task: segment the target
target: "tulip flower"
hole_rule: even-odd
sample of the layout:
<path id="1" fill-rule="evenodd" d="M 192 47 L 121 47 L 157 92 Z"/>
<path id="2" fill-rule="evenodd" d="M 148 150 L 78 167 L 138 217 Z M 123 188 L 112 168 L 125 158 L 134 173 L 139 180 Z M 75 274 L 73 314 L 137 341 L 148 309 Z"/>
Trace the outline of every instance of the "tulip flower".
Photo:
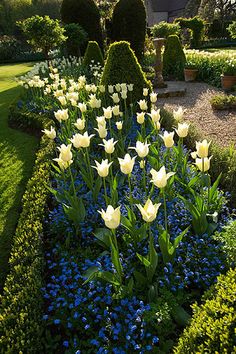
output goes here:
<path id="1" fill-rule="evenodd" d="M 159 208 L 161 204 L 162 203 L 155 204 L 154 205 L 150 199 L 148 199 L 143 208 L 140 204 L 138 204 L 136 205 L 140 211 L 143 219 L 145 222 L 150 223 L 156 219 L 157 213 Z"/>
<path id="2" fill-rule="evenodd" d="M 121 172 L 125 174 L 130 174 L 132 172 L 134 165 L 136 156 L 132 158 L 131 157 L 129 154 L 126 154 L 124 158 L 125 159 L 118 158 L 120 166 Z"/>
<path id="3" fill-rule="evenodd" d="M 209 144 L 205 138 L 202 142 L 196 142 L 196 146 L 197 154 L 200 158 L 204 158 L 208 157 L 208 150 L 211 143 L 210 141 Z"/>
<path id="4" fill-rule="evenodd" d="M 165 135 L 160 137 L 163 139 L 164 143 L 167 148 L 171 148 L 174 144 L 173 136 L 174 138 L 174 132 L 168 133 L 170 132 L 165 131 L 164 134 Z"/>
<path id="5" fill-rule="evenodd" d="M 171 172 L 167 173 L 166 172 L 165 166 L 164 166 L 158 171 L 154 170 L 156 169 L 151 169 L 150 174 L 151 172 L 152 178 L 151 182 L 157 187 L 160 188 L 165 188 L 167 184 L 167 180 L 172 176 L 176 173 L 175 172 Z"/>
<path id="6" fill-rule="evenodd" d="M 64 170 L 68 168 L 73 162 L 73 160 L 65 161 L 59 157 L 60 158 L 54 158 L 53 160 L 57 162 L 61 170 Z"/>
<path id="7" fill-rule="evenodd" d="M 157 93 L 152 92 L 151 94 L 150 92 L 150 97 L 151 103 L 156 103 L 157 99 Z"/>
<path id="8" fill-rule="evenodd" d="M 56 133 L 55 129 L 51 126 L 50 130 L 45 129 L 41 131 L 50 139 L 53 140 L 56 138 Z"/>
<path id="9" fill-rule="evenodd" d="M 123 122 L 122 121 L 118 121 L 117 123 L 116 121 L 116 126 L 118 130 L 122 130 L 123 126 Z"/>
<path id="10" fill-rule="evenodd" d="M 111 95 L 112 93 L 113 95 L 114 89 L 113 85 L 108 85 L 108 91 Z"/>
<path id="11" fill-rule="evenodd" d="M 104 116 L 100 116 L 96 118 L 96 120 L 98 124 L 98 126 L 101 126 L 106 127 L 106 121 Z"/>
<path id="12" fill-rule="evenodd" d="M 72 160 L 72 154 L 71 150 L 72 144 L 67 145 L 63 144 L 59 147 L 56 148 L 59 150 L 60 154 L 59 158 L 63 160 L 64 162 L 68 162 L 68 161 Z"/>
<path id="13" fill-rule="evenodd" d="M 89 102 L 88 102 L 91 108 L 96 108 L 97 104 L 97 99 L 95 94 L 91 94 L 89 97 Z"/>
<path id="14" fill-rule="evenodd" d="M 106 108 L 103 108 L 104 116 L 106 119 L 111 119 L 112 117 L 112 109 L 110 106 Z"/>
<path id="15" fill-rule="evenodd" d="M 122 90 L 121 93 L 121 98 L 125 100 L 126 98 L 127 100 L 127 90 Z"/>
<path id="16" fill-rule="evenodd" d="M 80 148 L 81 147 L 86 148 L 90 146 L 90 141 L 94 134 L 92 134 L 89 136 L 88 137 L 88 132 L 83 133 L 85 134 L 75 134 L 71 140 L 71 141 L 76 148 Z"/>
<path id="17" fill-rule="evenodd" d="M 97 99 L 95 103 L 95 108 L 99 109 L 101 106 L 101 99 Z"/>
<path id="18" fill-rule="evenodd" d="M 182 138 L 186 137 L 188 135 L 189 125 L 190 124 L 184 123 L 178 123 L 178 128 L 176 129 L 175 130 L 179 137 Z"/>
<path id="19" fill-rule="evenodd" d="M 123 91 L 127 91 L 127 84 L 125 83 L 121 83 L 120 85 L 121 87 L 122 92 Z"/>
<path id="20" fill-rule="evenodd" d="M 191 152 L 191 157 L 194 159 L 198 158 L 197 157 L 197 152 L 195 151 L 193 152 Z"/>
<path id="21" fill-rule="evenodd" d="M 119 105 L 114 106 L 112 107 L 112 111 L 114 115 L 115 116 L 119 116 L 120 114 L 120 112 L 119 107 L 120 109 Z"/>
<path id="22" fill-rule="evenodd" d="M 65 96 L 61 96 L 59 97 L 58 98 L 58 99 L 62 106 L 65 106 L 67 103 Z"/>
<path id="23" fill-rule="evenodd" d="M 146 111 L 148 109 L 147 102 L 145 100 L 141 100 L 136 103 L 138 103 L 140 108 L 142 111 Z"/>
<path id="24" fill-rule="evenodd" d="M 116 140 L 115 143 L 113 138 L 112 138 L 108 140 L 103 139 L 103 144 L 98 144 L 104 147 L 105 148 L 105 152 L 108 154 L 112 154 L 113 153 L 115 149 L 115 145 L 117 142 Z"/>
<path id="25" fill-rule="evenodd" d="M 136 147 L 131 147 L 128 149 L 134 149 L 140 158 L 142 158 L 142 159 L 147 156 L 149 152 L 149 146 L 151 145 L 146 143 L 148 142 L 143 143 L 139 141 L 136 142 Z"/>
<path id="26" fill-rule="evenodd" d="M 105 92 L 105 86 L 104 85 L 100 85 L 99 88 L 100 92 L 103 93 Z"/>
<path id="27" fill-rule="evenodd" d="M 68 109 L 63 109 L 65 110 L 59 110 L 56 112 L 54 112 L 54 115 L 57 120 L 61 123 L 61 121 L 66 121 L 69 117 L 68 113 Z"/>
<path id="28" fill-rule="evenodd" d="M 158 121 L 154 123 L 154 127 L 156 130 L 160 130 L 160 128 L 161 126 L 159 121 Z"/>
<path id="29" fill-rule="evenodd" d="M 108 132 L 106 128 L 106 126 L 100 125 L 97 126 L 99 127 L 94 129 L 98 132 L 100 138 L 102 139 L 106 138 Z"/>
<path id="30" fill-rule="evenodd" d="M 196 162 L 195 163 L 198 168 L 201 172 L 207 172 L 210 168 L 210 161 L 212 157 L 212 155 L 209 159 L 208 157 L 202 158 L 196 158 Z"/>
<path id="31" fill-rule="evenodd" d="M 127 87 L 130 92 L 134 91 L 133 90 L 134 84 L 128 84 Z"/>
<path id="32" fill-rule="evenodd" d="M 75 124 L 74 122 L 74 126 L 79 130 L 83 130 L 85 127 L 85 119 L 83 119 L 79 118 L 79 120 L 78 118 Z"/>
<path id="33" fill-rule="evenodd" d="M 97 170 L 99 176 L 104 178 L 108 176 L 109 172 L 109 168 L 112 164 L 113 162 L 108 163 L 108 159 L 104 160 L 102 160 L 101 164 L 97 161 L 95 159 L 95 162 L 96 166 L 91 166 Z"/>
<path id="34" fill-rule="evenodd" d="M 153 122 L 154 123 L 159 122 L 160 120 L 160 109 L 157 110 L 153 109 L 150 111 L 152 112 L 147 114 L 151 117 L 151 118 Z"/>
<path id="35" fill-rule="evenodd" d="M 140 112 L 142 113 L 137 113 L 137 121 L 139 124 L 143 124 L 145 120 L 145 112 Z"/>
<path id="36" fill-rule="evenodd" d="M 115 86 L 116 91 L 119 92 L 120 92 L 121 88 L 121 86 L 118 82 Z"/>
<path id="37" fill-rule="evenodd" d="M 148 96 L 148 93 L 149 89 L 147 88 L 143 88 L 143 96 Z"/>
<path id="38" fill-rule="evenodd" d="M 121 213 L 120 212 L 120 205 L 119 207 L 115 209 L 110 205 L 108 205 L 107 209 L 105 212 L 102 208 L 102 211 L 98 211 L 101 215 L 105 223 L 106 227 L 107 227 L 110 229 L 116 229 L 120 224 Z"/>
<path id="39" fill-rule="evenodd" d="M 87 105 L 84 103 L 78 103 L 78 108 L 80 109 L 81 113 L 83 113 L 87 111 Z"/>
<path id="40" fill-rule="evenodd" d="M 113 93 L 113 95 L 111 97 L 114 103 L 119 103 L 120 100 L 119 97 L 118 93 Z"/>
<path id="41" fill-rule="evenodd" d="M 173 110 L 173 115 L 176 121 L 180 121 L 178 122 L 182 121 L 183 117 L 184 111 L 182 107 L 179 107 L 178 110 L 174 111 L 176 110 Z"/>

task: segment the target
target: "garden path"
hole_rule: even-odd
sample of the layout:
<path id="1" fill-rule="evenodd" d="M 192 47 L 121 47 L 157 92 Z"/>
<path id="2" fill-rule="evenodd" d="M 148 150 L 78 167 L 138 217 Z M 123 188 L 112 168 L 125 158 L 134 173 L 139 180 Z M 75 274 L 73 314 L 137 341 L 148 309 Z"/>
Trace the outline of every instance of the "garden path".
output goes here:
<path id="1" fill-rule="evenodd" d="M 209 101 L 211 97 L 217 93 L 222 91 L 205 83 L 195 82 L 190 83 L 182 82 L 178 82 L 180 87 L 186 87 L 187 91 L 185 96 L 181 97 L 176 97 L 162 98 L 158 99 L 158 105 L 170 111 L 177 109 L 178 106 L 182 106 L 185 110 L 185 120 L 195 125 L 197 129 L 201 131 L 208 140 L 215 140 L 220 146 L 227 146 L 233 143 L 236 148 L 236 112 L 228 110 L 218 111 L 213 110 Z"/>

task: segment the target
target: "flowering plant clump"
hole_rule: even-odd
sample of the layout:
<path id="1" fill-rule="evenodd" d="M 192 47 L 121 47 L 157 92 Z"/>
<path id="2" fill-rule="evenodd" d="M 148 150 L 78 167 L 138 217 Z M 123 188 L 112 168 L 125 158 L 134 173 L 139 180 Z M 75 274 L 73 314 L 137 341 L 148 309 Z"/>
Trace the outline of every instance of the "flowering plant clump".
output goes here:
<path id="1" fill-rule="evenodd" d="M 191 153 L 184 147 L 184 140 L 188 134 L 190 124 L 183 122 L 184 112 L 180 107 L 174 114 L 179 123 L 169 131 L 162 130 L 162 114 L 156 107 L 157 94 L 144 89 L 140 102 L 132 102 L 133 85 L 119 83 L 105 87 L 95 83 L 97 75 L 90 82 L 83 74 L 75 80 L 56 72 L 56 68 L 49 68 L 49 78 L 43 78 L 39 75 L 32 82 L 42 82 L 41 87 L 27 84 L 27 79 L 21 79 L 30 94 L 50 109 L 56 127 L 42 132 L 50 139 L 55 139 L 57 155 L 52 162 L 54 174 L 50 189 L 54 197 L 55 206 L 50 212 L 47 224 L 48 235 L 46 256 L 47 262 L 47 282 L 42 290 L 45 301 L 45 314 L 43 319 L 50 330 L 52 344 L 57 351 L 63 349 L 65 353 L 144 353 L 150 351 L 168 351 L 167 345 L 172 345 L 169 336 L 175 339 L 176 327 L 186 324 L 189 318 L 187 311 L 196 293 L 200 293 L 216 281 L 216 277 L 227 267 L 224 254 L 212 234 L 227 222 L 228 212 L 223 194 L 218 188 L 220 176 L 213 184 L 209 173 L 212 158 L 209 154 L 210 142 L 205 140 L 196 142 L 196 151 Z"/>

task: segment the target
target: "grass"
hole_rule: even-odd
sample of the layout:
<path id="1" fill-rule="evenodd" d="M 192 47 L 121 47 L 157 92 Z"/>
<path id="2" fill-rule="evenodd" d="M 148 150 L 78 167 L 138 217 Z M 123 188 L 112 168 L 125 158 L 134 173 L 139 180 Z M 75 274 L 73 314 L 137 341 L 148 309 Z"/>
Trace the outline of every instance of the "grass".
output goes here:
<path id="1" fill-rule="evenodd" d="M 21 200 L 27 181 L 31 175 L 33 165 L 38 144 L 38 140 L 34 137 L 19 131 L 9 128 L 7 123 L 9 106 L 20 96 L 21 89 L 14 80 L 15 76 L 21 75 L 27 72 L 32 66 L 31 62 L 24 64 L 2 65 L 0 67 L 0 290 L 3 285 L 8 269 L 8 260 L 11 249 L 12 239 L 20 212 Z"/>

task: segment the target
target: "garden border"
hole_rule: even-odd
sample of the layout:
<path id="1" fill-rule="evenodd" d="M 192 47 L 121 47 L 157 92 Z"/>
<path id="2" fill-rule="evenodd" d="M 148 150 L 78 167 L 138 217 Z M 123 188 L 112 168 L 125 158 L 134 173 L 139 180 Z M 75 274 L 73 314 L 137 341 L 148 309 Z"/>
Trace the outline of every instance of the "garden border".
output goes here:
<path id="1" fill-rule="evenodd" d="M 43 221 L 45 213 L 45 206 L 50 192 L 44 187 L 50 178 L 50 161 L 54 151 L 54 142 L 48 139 L 43 137 L 40 142 L 40 146 L 36 155 L 36 159 L 31 179 L 27 183 L 26 190 L 22 199 L 22 211 L 19 218 L 17 228 L 13 239 L 11 255 L 9 261 L 10 269 L 5 282 L 3 294 L 0 298 L 1 302 L 0 307 L 1 311 L 0 318 L 0 341 L 1 353 L 10 354 L 17 352 L 23 354 L 27 353 L 34 354 L 41 352 L 42 314 L 42 307 L 43 303 L 40 289 L 43 285 L 42 273 L 43 265 L 42 238 L 43 228 Z M 17 126 L 22 129 L 27 130 L 32 127 L 37 131 L 49 126 L 50 120 L 45 115 L 41 115 L 34 113 L 21 112 L 14 107 L 10 111 L 11 115 L 9 121 L 11 125 Z"/>

